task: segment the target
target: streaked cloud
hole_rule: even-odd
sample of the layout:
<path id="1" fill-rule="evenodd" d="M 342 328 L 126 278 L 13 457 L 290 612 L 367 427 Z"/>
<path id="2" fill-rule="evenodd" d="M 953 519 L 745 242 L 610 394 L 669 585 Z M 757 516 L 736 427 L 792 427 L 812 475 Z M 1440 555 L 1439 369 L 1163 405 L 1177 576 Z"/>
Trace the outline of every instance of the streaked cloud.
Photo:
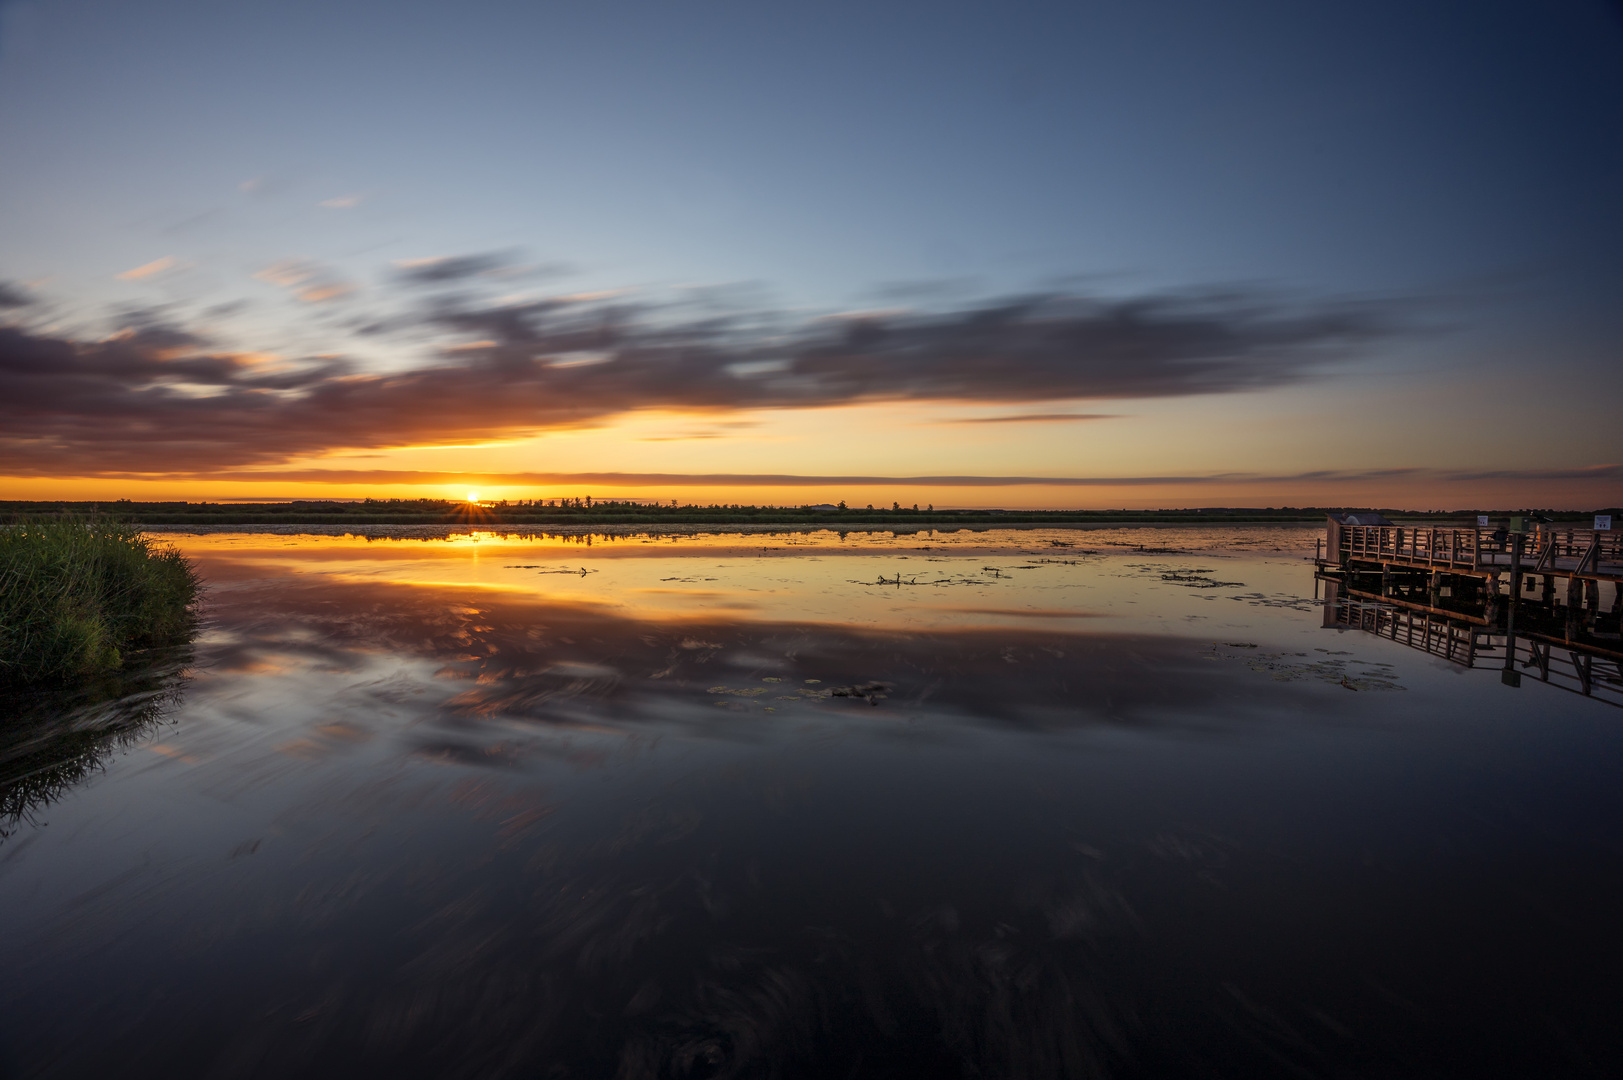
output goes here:
<path id="1" fill-rule="evenodd" d="M 1231 292 L 1121 299 L 1073 295 L 1020 296 L 945 311 L 865 313 L 838 318 L 788 317 L 761 308 L 718 313 L 711 305 L 657 305 L 615 295 L 592 301 L 558 298 L 505 305 L 431 304 L 400 318 L 393 329 L 436 340 L 421 365 L 400 370 L 367 371 L 340 358 L 290 359 L 273 371 L 208 351 L 200 336 L 176 327 L 102 341 L 9 329 L 0 332 L 0 456 L 22 471 L 103 472 L 115 456 L 130 471 L 159 471 L 268 465 L 302 455 L 439 443 L 473 443 L 595 423 L 640 409 L 711 414 L 894 401 L 999 404 L 1223 394 L 1301 383 L 1340 369 L 1398 330 L 1395 312 L 1370 303 L 1289 303 Z M 288 258 L 254 275 L 310 304 L 332 299 L 353 288 L 317 263 Z M 455 277 L 490 263 L 435 263 L 413 268 Z M 1046 409 L 983 422 L 1014 423 L 1018 417 L 1104 417 Z M 207 398 L 176 388 L 182 372 L 190 383 L 211 387 Z"/>
<path id="2" fill-rule="evenodd" d="M 915 476 L 766 474 L 762 473 L 555 472 L 465 473 L 403 470 L 338 470 L 306 469 L 217 474 L 213 478 L 243 480 L 260 478 L 286 482 L 453 484 L 466 482 L 493 485 L 600 485 L 611 487 L 828 487 L 832 486 L 959 487 L 1057 486 L 1069 487 L 1158 486 L 1233 482 L 1251 475 L 1236 473 L 1184 476 L 1102 477 L 934 475 Z M 1260 481 L 1279 478 L 1255 477 Z"/>
<path id="3" fill-rule="evenodd" d="M 12 283 L 0 281 L 0 310 L 20 308 L 32 305 L 35 301 L 33 297 L 23 288 Z"/>
<path id="4" fill-rule="evenodd" d="M 348 209 L 360 205 L 364 200 L 366 196 L 356 193 L 331 198 L 321 201 L 318 205 L 323 208 L 330 209 Z"/>
<path id="5" fill-rule="evenodd" d="M 311 278 L 315 272 L 312 264 L 299 260 L 281 260 L 254 273 L 253 277 L 258 280 L 285 288 L 294 288 Z"/>
<path id="6" fill-rule="evenodd" d="M 1406 484 L 1468 484 L 1484 479 L 1484 475 L 1465 470 L 1415 468 L 1274 473 L 1233 471 L 1204 474 L 1099 476 L 790 474 L 746 473 L 584 472 L 487 472 L 384 469 L 274 469 L 228 470 L 175 474 L 178 478 L 246 482 L 320 483 L 339 485 L 460 485 L 573 487 L 592 484 L 615 489 L 661 487 L 703 488 L 892 487 L 991 488 L 1032 486 L 1070 488 L 1201 487 L 1275 486 L 1311 484 L 1328 486 L 1402 482 Z M 1501 470 L 1485 478 L 1516 482 L 1560 480 L 1623 481 L 1623 464 L 1604 464 L 1571 469 Z M 102 473 L 108 476 L 137 477 L 139 472 L 119 470 Z"/>
<path id="7" fill-rule="evenodd" d="M 395 260 L 396 280 L 413 285 L 435 285 L 452 283 L 482 276 L 493 277 L 511 276 L 512 271 L 521 269 L 512 252 L 492 252 L 483 254 L 435 256 Z"/>
<path id="8" fill-rule="evenodd" d="M 1495 480 L 1515 480 L 1582 481 L 1586 480 L 1609 481 L 1623 481 L 1623 465 L 1606 464 L 1572 468 L 1512 469 L 1465 471 L 1449 474 L 1449 478 L 1472 481 Z"/>
<path id="9" fill-rule="evenodd" d="M 1121 418 L 1121 414 L 1035 413 L 979 417 L 957 418 L 935 421 L 944 424 L 993 424 L 1016 423 L 1057 423 L 1117 419 Z"/>
<path id="10" fill-rule="evenodd" d="M 355 287 L 344 283 L 328 283 L 308 287 L 297 291 L 296 296 L 302 301 L 308 303 L 320 303 L 341 298 L 353 292 Z"/>
<path id="11" fill-rule="evenodd" d="M 320 264 L 308 260 L 284 259 L 270 265 L 253 274 L 254 279 L 291 291 L 296 298 L 305 303 L 317 304 L 341 298 L 355 292 L 355 285 L 341 280 Z"/>
<path id="12" fill-rule="evenodd" d="M 179 266 L 178 260 L 171 256 L 166 256 L 117 274 L 116 277 L 121 280 L 134 281 L 142 280 L 162 274 Z"/>

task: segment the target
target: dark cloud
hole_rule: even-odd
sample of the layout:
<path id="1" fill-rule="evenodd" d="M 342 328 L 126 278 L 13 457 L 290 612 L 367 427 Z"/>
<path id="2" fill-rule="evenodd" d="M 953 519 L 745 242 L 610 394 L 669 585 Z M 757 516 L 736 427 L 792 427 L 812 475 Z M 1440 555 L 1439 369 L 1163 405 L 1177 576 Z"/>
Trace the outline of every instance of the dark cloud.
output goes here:
<path id="1" fill-rule="evenodd" d="M 126 308 L 114 314 L 112 324 L 115 330 L 114 339 L 125 342 L 128 347 L 144 353 L 173 356 L 206 348 L 210 342 L 206 337 L 177 324 L 172 309 L 161 307 Z"/>
<path id="2" fill-rule="evenodd" d="M 240 299 L 216 304 L 204 309 L 203 314 L 204 318 L 225 318 L 239 314 L 248 309 L 252 306 L 252 301 L 245 299 Z"/>
<path id="3" fill-rule="evenodd" d="M 471 278 L 520 270 L 514 252 L 493 252 L 479 254 L 411 259 L 396 263 L 396 279 L 404 283 L 419 285 L 438 285 L 464 281 Z"/>
<path id="4" fill-rule="evenodd" d="M 984 476 L 949 475 L 911 476 L 724 473 L 720 474 L 625 472 L 574 472 L 464 473 L 405 470 L 343 470 L 301 469 L 270 472 L 208 474 L 214 478 L 230 480 L 275 480 L 285 482 L 324 482 L 344 484 L 402 484 L 597 485 L 614 488 L 645 487 L 809 487 L 842 486 L 995 487 L 1042 485 L 1082 487 L 1201 484 L 1250 479 L 1250 474 L 1233 473 L 1210 476 L 1082 477 Z"/>
<path id="5" fill-rule="evenodd" d="M 0 309 L 20 308 L 31 305 L 34 301 L 26 291 L 10 283 L 0 281 Z"/>
<path id="6" fill-rule="evenodd" d="M 1470 481 L 1493 480 L 1541 480 L 1556 481 L 1579 480 L 1602 480 L 1623 481 L 1623 465 L 1607 464 L 1573 468 L 1476 471 L 1452 473 L 1451 477 Z"/>
<path id="7" fill-rule="evenodd" d="M 940 421 L 940 423 L 959 424 L 1043 423 L 1051 423 L 1113 419 L 1121 418 L 1121 414 L 1035 413 L 1026 413 L 1000 416 L 962 418 Z"/>
<path id="8" fill-rule="evenodd" d="M 1289 473 L 1228 472 L 1194 475 L 1086 476 L 954 475 L 911 476 L 729 473 L 581 472 L 463 472 L 389 469 L 282 469 L 245 472 L 223 470 L 184 475 L 180 478 L 293 483 L 329 483 L 337 485 L 415 485 L 566 486 L 599 485 L 607 489 L 722 487 L 965 487 L 986 488 L 1028 486 L 1096 488 L 1111 487 L 1177 487 L 1310 484 L 1326 487 L 1342 484 L 1434 485 L 1491 479 L 1516 482 L 1562 480 L 1623 481 L 1623 465 L 1598 465 L 1564 470 L 1504 470 L 1488 473 L 1434 469 L 1324 470 Z M 138 473 L 111 471 L 108 475 L 132 479 Z"/>
<path id="9" fill-rule="evenodd" d="M 1395 330 L 1389 311 L 1363 304 L 1280 305 L 1259 296 L 1234 294 L 1111 300 L 1072 295 L 1023 297 L 952 311 L 923 314 L 874 313 L 786 322 L 769 312 L 655 308 L 612 298 L 551 300 L 506 307 L 441 307 L 421 319 L 418 332 L 456 341 L 432 362 L 404 371 L 364 372 L 330 359 L 277 369 L 206 351 L 198 336 L 153 321 L 98 343 L 0 329 L 0 456 L 14 473 L 164 472 L 276 463 L 296 454 L 440 441 L 459 442 L 589 423 L 641 407 L 709 412 L 913 400 L 1013 403 L 1212 394 L 1276 387 L 1314 377 Z"/>

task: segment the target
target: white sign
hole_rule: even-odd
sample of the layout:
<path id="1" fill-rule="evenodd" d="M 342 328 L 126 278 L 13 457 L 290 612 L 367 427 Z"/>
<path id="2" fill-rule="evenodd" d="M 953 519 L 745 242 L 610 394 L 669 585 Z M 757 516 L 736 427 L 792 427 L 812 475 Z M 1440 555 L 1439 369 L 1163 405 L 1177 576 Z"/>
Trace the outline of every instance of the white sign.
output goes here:
<path id="1" fill-rule="evenodd" d="M 1488 515 L 1478 515 L 1477 522 L 1478 527 L 1483 528 L 1489 527 L 1490 522 Z"/>
<path id="2" fill-rule="evenodd" d="M 1595 515 L 1594 520 L 1594 530 L 1599 531 L 1611 531 L 1612 523 L 1612 515 Z"/>

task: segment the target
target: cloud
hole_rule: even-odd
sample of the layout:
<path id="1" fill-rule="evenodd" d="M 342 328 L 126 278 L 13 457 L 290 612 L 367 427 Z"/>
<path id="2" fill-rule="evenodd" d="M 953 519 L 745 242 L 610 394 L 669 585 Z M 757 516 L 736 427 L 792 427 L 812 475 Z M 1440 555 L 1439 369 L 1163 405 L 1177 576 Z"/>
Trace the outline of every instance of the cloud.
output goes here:
<path id="1" fill-rule="evenodd" d="M 1482 480 L 1485 475 L 1461 470 L 1423 469 L 1340 470 L 1287 473 L 1226 472 L 1206 474 L 1114 476 L 948 475 L 914 475 L 604 472 L 469 472 L 387 469 L 270 469 L 247 471 L 223 470 L 174 475 L 170 478 L 249 482 L 326 483 L 337 485 L 373 485 L 600 486 L 613 489 L 643 488 L 746 487 L 903 487 L 990 488 L 1031 486 L 1073 488 L 1100 488 L 1315 485 L 1322 487 L 1376 483 L 1394 485 L 1468 483 Z M 1623 464 L 1559 470 L 1504 470 L 1486 475 L 1491 479 L 1515 482 L 1540 482 L 1555 479 L 1606 481 L 1623 480 Z M 100 475 L 123 478 L 140 478 L 141 472 L 108 469 Z"/>
<path id="2" fill-rule="evenodd" d="M 299 290 L 296 294 L 301 301 L 308 303 L 320 303 L 340 298 L 350 294 L 354 291 L 354 287 L 344 283 L 328 283 L 312 286 Z"/>
<path id="3" fill-rule="evenodd" d="M 464 473 L 405 470 L 338 470 L 306 469 L 220 475 L 215 478 L 232 480 L 267 479 L 283 482 L 325 482 L 343 484 L 449 484 L 478 483 L 501 485 L 602 485 L 608 487 L 812 487 L 847 486 L 976 487 L 1045 486 L 1078 487 L 1157 486 L 1227 482 L 1246 478 L 1248 474 L 1231 473 L 1208 476 L 1064 477 L 941 475 L 914 476 L 723 473 L 575 472 Z"/>
<path id="4" fill-rule="evenodd" d="M 364 196 L 360 194 L 349 194 L 324 200 L 319 203 L 319 207 L 330 209 L 347 209 L 360 205 L 364 200 Z"/>
<path id="5" fill-rule="evenodd" d="M 516 268 L 513 254 L 505 252 L 488 253 L 457 256 L 438 256 L 398 260 L 394 263 L 397 280 L 412 285 L 435 285 L 451 283 L 481 276 L 494 276 Z"/>
<path id="6" fill-rule="evenodd" d="M 1572 468 L 1475 471 L 1453 473 L 1451 477 L 1463 480 L 1477 481 L 1488 480 L 1536 480 L 1557 481 L 1612 480 L 1623 481 L 1623 465 L 1607 464 Z"/>
<path id="7" fill-rule="evenodd" d="M 293 295 L 302 302 L 315 304 L 341 298 L 355 292 L 355 286 L 339 279 L 328 270 L 317 263 L 300 259 L 284 259 L 263 268 L 252 275 L 255 279 L 292 291 Z"/>
<path id="8" fill-rule="evenodd" d="M 1088 421 L 1121 418 L 1121 414 L 1034 413 L 999 416 L 961 418 L 936 421 L 945 424 L 991 424 L 1014 423 L 1053 423 L 1079 421 Z"/>
<path id="9" fill-rule="evenodd" d="M 285 288 L 294 288 L 311 278 L 316 272 L 312 264 L 299 260 L 288 259 L 276 262 L 254 273 L 253 277 L 258 280 Z"/>
<path id="10" fill-rule="evenodd" d="M 161 274 L 178 266 L 178 262 L 173 256 L 165 256 L 153 261 L 115 275 L 118 279 L 133 281 L 141 280 Z"/>
<path id="11" fill-rule="evenodd" d="M 825 407 L 859 402 L 930 401 L 989 404 L 1214 394 L 1270 388 L 1319 377 L 1396 331 L 1389 311 L 1370 304 L 1284 305 L 1253 294 L 1120 299 L 1067 295 L 1017 297 L 949 311 L 790 319 L 765 310 L 719 312 L 703 305 L 663 308 L 612 295 L 600 300 L 558 299 L 481 307 L 429 306 L 416 331 L 434 340 L 432 358 L 415 368 L 372 373 L 329 358 L 267 371 L 230 354 L 210 354 L 199 341 L 191 355 L 177 356 L 173 333 L 161 346 L 138 335 L 100 342 L 10 330 L 0 331 L 0 456 L 15 468 L 54 474 L 209 469 L 273 464 L 297 455 L 407 445 L 475 442 L 597 422 L 634 410 L 652 408 L 718 414 L 739 410 Z M 349 288 L 314 263 L 285 259 L 254 275 L 313 303 Z"/>
<path id="12" fill-rule="evenodd" d="M 34 304 L 34 299 L 24 289 L 8 282 L 0 281 L 0 310 L 25 307 Z"/>
<path id="13" fill-rule="evenodd" d="M 108 340 L 121 342 L 156 359 L 169 359 L 190 355 L 207 347 L 211 343 L 206 336 L 175 324 L 168 307 L 129 308 L 117 313 L 114 320 L 115 330 Z"/>

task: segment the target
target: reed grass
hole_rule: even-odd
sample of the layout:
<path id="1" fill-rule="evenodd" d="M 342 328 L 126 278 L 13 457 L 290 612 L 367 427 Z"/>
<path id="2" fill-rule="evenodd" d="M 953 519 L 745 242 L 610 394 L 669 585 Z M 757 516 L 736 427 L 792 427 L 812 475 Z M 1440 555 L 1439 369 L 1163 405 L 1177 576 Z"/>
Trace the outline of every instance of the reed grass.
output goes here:
<path id="1" fill-rule="evenodd" d="M 134 651 L 183 641 L 191 633 L 201 585 L 193 567 L 177 550 L 156 544 L 133 526 L 95 520 L 39 522 L 0 526 L 0 683 L 14 686 L 58 682 L 117 671 Z"/>

